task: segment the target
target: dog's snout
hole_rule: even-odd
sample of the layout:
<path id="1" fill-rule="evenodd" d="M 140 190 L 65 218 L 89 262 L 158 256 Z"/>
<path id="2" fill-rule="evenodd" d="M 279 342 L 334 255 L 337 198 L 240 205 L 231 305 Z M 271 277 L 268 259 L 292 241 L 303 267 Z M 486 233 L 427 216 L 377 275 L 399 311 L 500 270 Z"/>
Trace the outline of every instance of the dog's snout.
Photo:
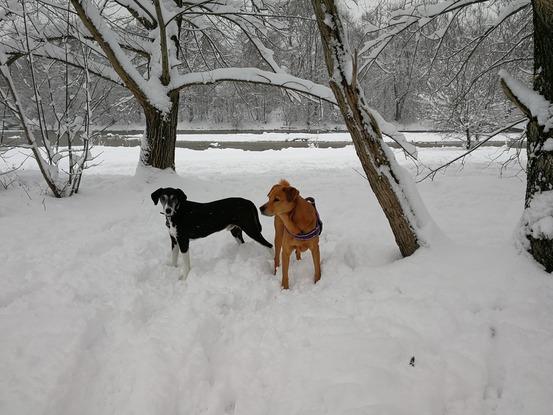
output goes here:
<path id="1" fill-rule="evenodd" d="M 272 215 L 268 210 L 268 205 L 267 203 L 259 207 L 259 209 L 262 215 L 267 216 L 272 216 Z"/>

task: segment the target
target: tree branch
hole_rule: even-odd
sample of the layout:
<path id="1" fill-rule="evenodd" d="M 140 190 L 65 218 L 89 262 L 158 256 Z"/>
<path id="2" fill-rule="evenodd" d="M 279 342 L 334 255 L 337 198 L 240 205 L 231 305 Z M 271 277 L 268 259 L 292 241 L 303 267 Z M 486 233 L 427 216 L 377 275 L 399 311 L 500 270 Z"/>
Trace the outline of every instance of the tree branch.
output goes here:
<path id="1" fill-rule="evenodd" d="M 167 45 L 167 40 L 166 27 L 160 2 L 160 0 L 153 0 L 155 7 L 157 20 L 159 25 L 159 29 L 161 62 L 162 71 L 161 76 L 161 81 L 164 86 L 168 85 L 170 81 L 169 68 L 169 51 Z"/>
<path id="2" fill-rule="evenodd" d="M 417 181 L 417 183 L 421 182 L 430 177 L 434 177 L 437 172 L 449 166 L 459 160 L 462 159 L 486 143 L 491 139 L 499 134 L 508 130 L 521 122 L 525 121 L 525 119 L 519 119 L 514 122 L 493 132 L 485 139 L 481 141 L 476 145 L 474 147 L 455 158 L 437 168 L 432 170 L 427 174 L 423 177 Z"/>
<path id="3" fill-rule="evenodd" d="M 99 29 L 104 23 L 98 20 L 102 19 L 95 5 L 88 0 L 71 0 L 72 4 L 84 25 L 92 35 L 101 48 L 112 65 L 114 69 L 126 86 L 138 100 L 142 106 L 148 105 L 148 99 L 144 92 L 132 75 L 129 70 L 131 65 L 126 58 L 121 50 L 117 51 L 112 43 L 105 38 L 103 33 Z M 127 60 L 124 65 L 123 59 Z M 135 76 L 140 75 L 136 72 Z M 84 3 L 88 3 L 85 7 Z"/>

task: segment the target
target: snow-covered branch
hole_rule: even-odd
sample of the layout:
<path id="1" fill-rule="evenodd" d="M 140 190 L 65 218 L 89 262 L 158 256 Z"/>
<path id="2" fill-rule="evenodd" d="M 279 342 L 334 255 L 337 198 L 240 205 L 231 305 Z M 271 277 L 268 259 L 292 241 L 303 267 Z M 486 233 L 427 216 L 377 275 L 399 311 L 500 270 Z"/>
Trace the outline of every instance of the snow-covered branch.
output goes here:
<path id="1" fill-rule="evenodd" d="M 75 54 L 65 56 L 63 48 L 50 43 L 45 43 L 38 45 L 33 49 L 32 54 L 37 57 L 68 64 L 76 68 L 83 69 L 85 65 L 82 56 Z M 112 67 L 103 64 L 96 61 L 89 61 L 89 72 L 98 77 L 119 85 L 122 85 L 122 81 Z M 18 59 L 29 55 L 27 53 L 11 51 L 5 53 L 11 57 L 7 62 L 9 66 Z"/>
<path id="2" fill-rule="evenodd" d="M 204 85 L 227 81 L 236 82 L 245 82 L 280 87 L 317 98 L 337 106 L 336 100 L 332 91 L 329 87 L 285 73 L 276 73 L 262 70 L 258 68 L 220 68 L 210 71 L 193 73 L 181 75 L 168 86 L 174 90 L 179 90 L 194 85 Z M 407 141 L 402 133 L 398 131 L 394 125 L 388 122 L 375 110 L 370 108 L 384 134 L 391 138 L 409 155 L 415 159 L 417 156 L 417 151 L 415 146 Z"/>
<path id="3" fill-rule="evenodd" d="M 446 0 L 431 4 L 425 2 L 391 12 L 388 19 L 381 25 L 373 28 L 365 33 L 369 40 L 364 43 L 359 53 L 364 60 L 360 68 L 360 72 L 366 72 L 374 65 L 378 65 L 378 60 L 386 50 L 390 48 L 396 39 L 418 39 L 422 36 L 429 41 L 434 41 L 433 54 L 424 72 L 426 76 L 437 61 L 444 44 L 444 39 L 450 34 L 452 26 L 460 27 L 473 25 L 478 19 L 470 16 L 471 7 L 483 6 L 491 0 Z M 480 33 L 473 36 L 462 36 L 464 45 L 454 51 L 452 56 L 463 53 L 462 63 L 452 75 L 448 77 L 449 82 L 458 77 L 478 49 L 497 29 L 514 16 L 525 10 L 530 10 L 531 0 L 513 0 L 504 4 L 499 10 L 489 10 L 486 14 L 486 20 Z M 460 20 L 462 16 L 469 22 L 467 23 Z M 503 58 L 507 58 L 508 54 Z"/>
<path id="4" fill-rule="evenodd" d="M 4 108 L 9 110 L 22 127 L 24 136 L 42 175 L 52 193 L 56 197 L 70 196 L 78 192 L 83 171 L 92 159 L 89 152 L 92 134 L 91 129 L 93 107 L 105 99 L 105 95 L 96 94 L 97 89 L 91 86 L 89 66 L 91 56 L 96 53 L 93 49 L 87 48 L 82 39 L 76 38 L 73 44 L 80 48 L 76 54 L 71 49 L 70 43 L 66 42 L 60 47 L 37 37 L 38 21 L 42 22 L 36 13 L 36 3 L 21 3 L 21 9 L 17 12 L 22 24 L 10 33 L 9 41 L 0 46 L 0 76 L 3 80 L 4 88 L 0 88 L 0 98 Z M 72 39 L 72 20 L 75 16 L 67 13 L 65 22 L 66 32 L 60 30 L 62 23 L 57 27 L 59 39 Z M 15 65 L 18 59 L 24 60 L 26 69 L 23 73 L 19 69 L 24 65 Z M 107 70 L 92 62 L 96 70 Z M 20 52 L 14 52 L 15 47 L 20 48 Z"/>
<path id="5" fill-rule="evenodd" d="M 126 55 L 120 44 L 118 35 L 107 25 L 98 8 L 91 0 L 70 0 L 73 6 L 87 29 L 92 35 L 103 51 L 117 73 L 124 83 L 140 102 L 144 104 L 148 103 L 162 111 L 168 111 L 170 107 L 170 100 L 166 95 L 159 79 L 154 77 L 146 79 L 142 76 L 134 65 L 130 57 Z"/>
<path id="6" fill-rule="evenodd" d="M 462 154 L 437 167 L 432 169 L 426 174 L 421 178 L 418 179 L 416 183 L 421 182 L 429 178 L 433 179 L 438 172 L 448 167 L 458 161 L 463 159 L 493 138 L 502 133 L 510 130 L 510 129 L 524 121 L 523 119 L 517 119 L 516 121 L 509 124 L 505 126 L 500 128 L 489 134 L 481 140 L 475 145 Z"/>
<path id="7" fill-rule="evenodd" d="M 499 74 L 504 91 L 511 101 L 530 119 L 535 118 L 539 125 L 543 127 L 546 134 L 553 126 L 553 104 L 538 93 L 513 77 L 506 70 L 500 70 Z"/>
<path id="8" fill-rule="evenodd" d="M 57 169 L 50 164 L 42 155 L 37 141 L 34 134 L 30 119 L 27 116 L 21 100 L 19 96 L 12 78 L 9 68 L 6 64 L 5 54 L 4 57 L 0 56 L 0 73 L 7 86 L 7 92 L 0 87 L 0 96 L 4 104 L 20 121 L 33 154 L 41 172 L 53 194 L 57 197 L 61 197 L 61 193 L 57 184 L 58 174 Z"/>
<path id="9" fill-rule="evenodd" d="M 146 4 L 144 4 L 137 0 L 114 0 L 117 4 L 125 8 L 145 29 L 150 30 L 154 30 L 157 26 L 157 22 L 155 18 L 155 10 L 151 10 Z"/>
<path id="10" fill-rule="evenodd" d="M 277 86 L 314 96 L 331 103 L 335 103 L 335 99 L 330 88 L 319 84 L 284 73 L 276 73 L 251 67 L 249 68 L 220 68 L 204 72 L 197 72 L 181 75 L 174 79 L 170 86 L 174 90 L 179 90 L 192 85 L 210 84 L 224 81 L 247 82 Z"/>

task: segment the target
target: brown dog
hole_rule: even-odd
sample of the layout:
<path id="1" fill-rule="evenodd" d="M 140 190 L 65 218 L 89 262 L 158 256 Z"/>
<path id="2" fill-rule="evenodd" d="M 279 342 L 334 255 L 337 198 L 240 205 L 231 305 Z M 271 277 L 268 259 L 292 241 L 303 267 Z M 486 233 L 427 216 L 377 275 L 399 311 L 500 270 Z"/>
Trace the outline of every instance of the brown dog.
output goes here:
<path id="1" fill-rule="evenodd" d="M 315 270 L 314 279 L 315 284 L 321 277 L 319 242 L 319 236 L 322 230 L 322 226 L 312 198 L 305 199 L 299 195 L 299 191 L 293 187 L 285 180 L 281 181 L 272 187 L 268 195 L 269 201 L 259 208 L 262 214 L 268 216 L 274 216 L 275 236 L 275 244 L 274 271 L 275 275 L 280 263 L 280 253 L 282 249 L 282 288 L 289 289 L 288 271 L 291 252 L 295 250 L 297 259 L 301 259 L 301 253 L 309 249 L 311 252 Z"/>

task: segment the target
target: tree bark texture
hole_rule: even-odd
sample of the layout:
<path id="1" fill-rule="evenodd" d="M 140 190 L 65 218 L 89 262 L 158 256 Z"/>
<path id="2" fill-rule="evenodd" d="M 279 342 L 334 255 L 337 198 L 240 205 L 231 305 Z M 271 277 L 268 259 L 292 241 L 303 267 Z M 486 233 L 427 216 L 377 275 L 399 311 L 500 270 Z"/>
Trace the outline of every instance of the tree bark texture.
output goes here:
<path id="1" fill-rule="evenodd" d="M 416 233 L 415 214 L 407 196 L 403 191 L 401 180 L 396 168 L 395 160 L 389 160 L 394 157 L 384 142 L 378 125 L 365 102 L 362 91 L 357 82 L 357 69 L 356 58 L 352 58 L 344 31 L 334 0 L 311 0 L 322 39 L 326 63 L 330 79 L 329 84 L 334 94 L 351 136 L 358 156 L 370 185 L 378 200 L 389 222 L 397 244 L 403 256 L 410 256 L 419 246 L 419 241 Z"/>
<path id="2" fill-rule="evenodd" d="M 533 0 L 534 44 L 534 90 L 544 97 L 551 103 L 553 102 L 553 0 Z M 534 197 L 543 192 L 553 190 L 553 151 L 543 151 L 542 147 L 546 140 L 553 137 L 553 131 L 544 132 L 544 127 L 539 125 L 535 117 L 527 124 L 527 152 L 528 156 L 527 175 L 527 185 L 525 201 L 525 209 L 529 208 Z M 530 244 L 530 252 L 535 259 L 544 266 L 547 272 L 553 272 L 553 238 L 535 238 L 527 234 Z"/>
<path id="3" fill-rule="evenodd" d="M 153 107 L 148 105 L 143 107 L 146 120 L 146 128 L 141 149 L 140 160 L 143 165 L 163 169 L 170 168 L 175 169 L 175 149 L 177 130 L 179 103 L 179 91 L 171 92 L 170 98 L 171 102 L 171 108 L 169 113 L 162 113 Z"/>

